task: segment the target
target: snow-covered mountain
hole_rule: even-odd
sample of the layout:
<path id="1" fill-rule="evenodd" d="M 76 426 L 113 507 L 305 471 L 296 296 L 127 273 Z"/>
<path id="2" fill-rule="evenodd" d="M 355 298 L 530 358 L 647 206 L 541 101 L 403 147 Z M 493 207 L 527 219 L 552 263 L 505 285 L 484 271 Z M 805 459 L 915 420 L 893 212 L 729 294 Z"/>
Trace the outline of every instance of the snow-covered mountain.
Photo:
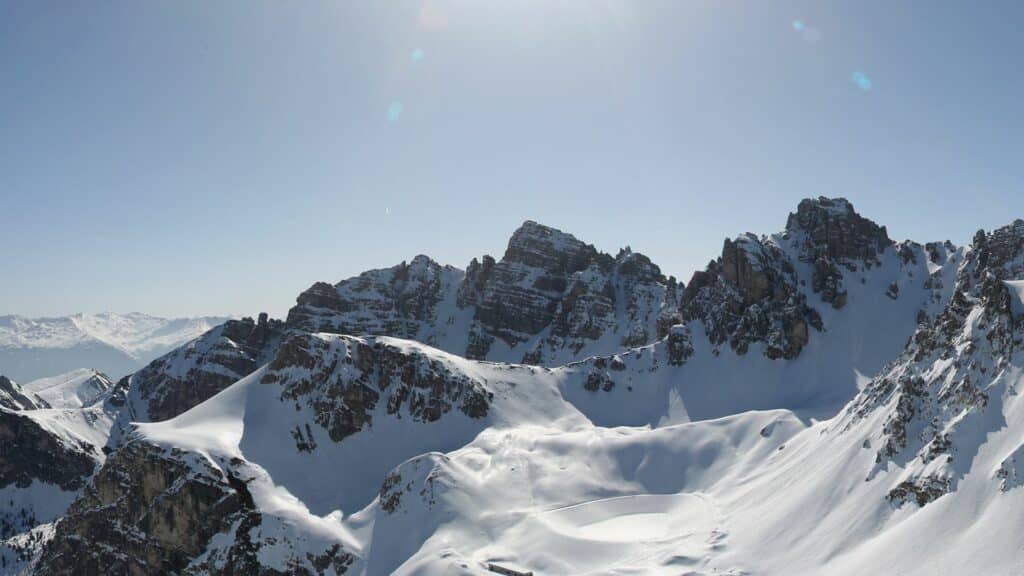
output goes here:
<path id="1" fill-rule="evenodd" d="M 288 313 L 288 327 L 307 331 L 398 336 L 417 340 L 466 357 L 554 366 L 589 355 L 615 352 L 655 341 L 671 325 L 666 320 L 676 309 L 680 285 L 644 256 L 625 247 L 614 257 L 560 231 L 529 221 L 514 232 L 500 261 L 486 255 L 470 262 L 465 271 L 439 264 L 423 254 L 389 269 L 374 270 L 336 284 L 318 283 L 300 295 L 296 306 Z"/>
<path id="2" fill-rule="evenodd" d="M 2 556 L 7 573 L 62 574 L 720 574 L 1017 574 L 1024 542 L 1015 520 L 1024 514 L 1024 415 L 1017 400 L 1024 367 L 1024 221 L 976 237 L 969 247 L 892 241 L 885 228 L 857 214 L 846 200 L 822 198 L 801 202 L 780 233 L 727 239 L 719 256 L 684 285 L 663 275 L 651 261 L 626 249 L 613 258 L 562 232 L 529 222 L 514 234 L 503 259 L 482 258 L 464 272 L 424 258 L 304 292 L 284 323 L 266 318 L 228 321 L 121 380 L 85 409 L 41 408 L 27 387 L 8 386 L 14 407 L 0 408 L 0 434 L 33 434 L 0 467 L 0 486 L 12 504 Z"/>
<path id="3" fill-rule="evenodd" d="M 106 389 L 88 403 L 81 403 L 78 393 L 90 393 L 95 388 L 90 379 L 72 379 L 72 385 L 57 384 L 49 389 L 55 401 L 68 403 L 71 407 L 51 407 L 47 401 L 26 390 L 37 401 L 13 406 L 0 400 L 0 541 L 0 573 L 18 574 L 38 555 L 41 544 L 52 536 L 55 522 L 61 518 L 105 460 L 113 429 L 124 404 L 124 393 L 114 388 Z M 95 375 L 95 379 L 107 382 L 102 375 Z M 6 379 L 0 376 L 0 385 Z"/>
<path id="4" fill-rule="evenodd" d="M 106 375 L 96 370 L 90 369 L 81 369 L 52 377 L 35 380 L 24 385 L 25 390 L 34 394 L 43 400 L 49 408 L 80 408 L 91 405 L 99 400 L 107 390 L 111 389 L 114 385 Z"/>
<path id="5" fill-rule="evenodd" d="M 179 346 L 227 320 L 227 318 L 209 317 L 169 319 L 136 313 L 126 314 L 101 313 L 97 314 L 81 314 L 52 318 L 28 318 L 20 316 L 0 316 L 0 373 L 16 380 L 26 382 L 35 379 L 54 376 L 83 368 L 93 368 L 116 379 L 139 369 L 155 358 Z"/>

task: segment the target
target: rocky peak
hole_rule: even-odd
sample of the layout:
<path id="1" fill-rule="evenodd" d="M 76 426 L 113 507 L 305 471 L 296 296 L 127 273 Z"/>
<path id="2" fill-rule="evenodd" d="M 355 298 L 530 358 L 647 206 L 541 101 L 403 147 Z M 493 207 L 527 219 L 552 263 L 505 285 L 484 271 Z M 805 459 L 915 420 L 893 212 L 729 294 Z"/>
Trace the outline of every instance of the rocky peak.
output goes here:
<path id="1" fill-rule="evenodd" d="M 1024 269 L 1024 220 L 1018 219 L 1009 225 L 999 228 L 987 235 L 984 230 L 979 230 L 975 235 L 972 246 L 976 262 L 976 277 L 985 271 L 989 271 L 1001 279 Z"/>
<path id="2" fill-rule="evenodd" d="M 418 255 L 410 263 L 403 262 L 393 267 L 368 271 L 334 285 L 318 282 L 298 297 L 296 306 L 289 311 L 287 327 L 314 332 L 319 331 L 350 334 L 385 334 L 408 338 L 418 338 L 422 329 L 435 321 L 435 306 L 446 296 L 446 291 L 462 278 L 462 272 L 450 266 L 443 266 L 424 255 Z"/>
<path id="3" fill-rule="evenodd" d="M 566 274 L 585 269 L 591 263 L 600 259 L 605 265 L 610 264 L 611 257 L 604 255 L 600 255 L 594 247 L 579 240 L 570 234 L 528 220 L 513 233 L 503 258 L 504 262 L 521 264 L 542 269 L 548 272 Z"/>
<path id="4" fill-rule="evenodd" d="M 417 340 L 466 357 L 551 365 L 576 360 L 580 355 L 615 353 L 619 348 L 645 345 L 664 335 L 678 316 L 678 283 L 666 279 L 650 259 L 627 248 L 614 257 L 556 229 L 528 220 L 514 232 L 500 261 L 488 255 L 472 260 L 464 273 L 423 256 L 391 268 L 367 272 L 334 285 L 319 282 L 298 297 L 298 304 L 289 312 L 287 326 L 298 331 L 358 335 L 386 335 Z"/>
<path id="5" fill-rule="evenodd" d="M 666 282 L 666 278 L 662 274 L 660 268 L 656 265 L 646 256 L 640 253 L 634 252 L 627 246 L 619 251 L 615 258 L 615 266 L 619 274 L 623 276 L 643 281 L 660 282 Z"/>
<path id="6" fill-rule="evenodd" d="M 805 234 L 806 238 L 801 255 L 801 259 L 812 262 L 821 255 L 844 262 L 849 261 L 871 262 L 876 260 L 880 252 L 893 243 L 889 238 L 885 226 L 880 226 L 858 214 L 851 203 L 844 198 L 833 198 L 820 197 L 816 199 L 805 199 L 800 202 L 796 213 L 790 213 L 787 221 L 786 232 L 790 234 Z"/>
<path id="7" fill-rule="evenodd" d="M 781 260 L 781 254 L 766 245 L 755 235 L 747 233 L 733 240 L 725 239 L 722 252 L 717 264 L 722 276 L 731 284 L 739 288 L 746 301 L 751 302 L 763 299 L 776 290 L 785 292 L 787 285 L 778 281 L 777 267 L 776 263 Z M 779 297 L 784 298 L 785 294 L 780 293 Z"/>
<path id="8" fill-rule="evenodd" d="M 713 344 L 727 343 L 740 354 L 745 354 L 752 342 L 764 342 L 764 354 L 770 358 L 795 358 L 808 341 L 810 328 L 822 329 L 821 320 L 817 312 L 807 305 L 806 298 L 797 288 L 798 281 L 794 267 L 782 249 L 771 241 L 748 233 L 724 242 L 721 256 L 707 266 L 706 271 L 697 271 L 683 292 L 680 306 L 683 320 L 700 320 Z"/>
<path id="9" fill-rule="evenodd" d="M 513 348 L 534 340 L 520 360 L 525 363 L 542 364 L 572 360 L 591 343 L 610 333 L 618 333 L 618 342 L 625 348 L 653 342 L 677 309 L 676 291 L 668 291 L 667 281 L 650 259 L 626 247 L 615 257 L 601 252 L 570 235 L 528 220 L 513 234 L 504 257 L 498 263 L 485 257 L 482 263 L 472 262 L 458 302 L 474 304 L 474 323 L 465 355 L 474 358 L 487 358 L 496 339 Z M 549 336 L 534 339 L 549 328 Z"/>
<path id="10" fill-rule="evenodd" d="M 842 269 L 855 270 L 860 266 L 869 268 L 878 263 L 880 254 L 888 247 L 894 244 L 888 237 L 886 229 L 859 215 L 847 199 L 819 197 L 818 199 L 806 199 L 801 201 L 796 212 L 789 215 L 786 228 L 786 235 L 796 239 L 799 260 L 813 264 L 812 288 L 826 302 L 837 308 L 843 308 L 847 299 L 847 292 L 844 286 Z"/>

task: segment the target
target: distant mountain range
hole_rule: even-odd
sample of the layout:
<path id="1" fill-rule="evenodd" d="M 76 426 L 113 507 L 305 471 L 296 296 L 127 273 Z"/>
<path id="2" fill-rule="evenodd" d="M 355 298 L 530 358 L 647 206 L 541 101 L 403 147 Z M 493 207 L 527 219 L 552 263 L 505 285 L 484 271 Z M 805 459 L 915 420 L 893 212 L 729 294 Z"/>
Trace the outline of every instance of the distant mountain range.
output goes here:
<path id="1" fill-rule="evenodd" d="M 286 319 L 247 318 L 224 321 L 115 382 L 89 370 L 25 383 L 0 378 L 0 574 L 382 575 L 387 574 L 720 574 L 724 575 L 1019 574 L 1024 543 L 1024 400 L 1024 219 L 974 237 L 969 246 L 892 240 L 884 227 L 858 214 L 845 198 L 802 200 L 779 233 L 729 237 L 713 260 L 684 284 L 629 248 L 608 255 L 566 233 L 529 221 L 514 232 L 502 257 L 481 256 L 462 270 L 422 256 L 335 283 L 319 282 L 300 294 Z M 141 341 L 110 330 L 104 342 Z"/>
<path id="2" fill-rule="evenodd" d="M 19 382 L 57 375 L 81 368 L 94 368 L 116 379 L 140 369 L 154 359 L 226 321 L 225 317 L 205 317 L 168 319 L 138 313 L 124 314 L 103 313 L 99 314 L 76 314 L 69 316 L 49 318 L 28 318 L 14 315 L 0 316 L 0 373 Z"/>

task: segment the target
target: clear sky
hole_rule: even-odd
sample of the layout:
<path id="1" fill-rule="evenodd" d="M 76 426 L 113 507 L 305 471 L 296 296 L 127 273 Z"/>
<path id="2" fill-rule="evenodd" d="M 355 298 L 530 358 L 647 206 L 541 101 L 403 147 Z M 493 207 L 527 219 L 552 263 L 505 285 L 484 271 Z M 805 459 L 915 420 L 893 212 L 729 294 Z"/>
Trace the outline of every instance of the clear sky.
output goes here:
<path id="1" fill-rule="evenodd" d="M 725 236 L 778 231 L 801 197 L 843 195 L 900 239 L 969 241 L 973 232 L 1024 217 L 1024 59 L 1024 2 L 858 0 L 854 1 L 380 0 L 237 2 L 73 2 L 5 0 L 0 12 L 0 314 L 55 315 L 83 311 L 139 311 L 164 315 L 285 313 L 299 292 L 317 280 L 336 281 L 369 268 L 389 266 L 423 253 L 459 268 L 484 252 L 500 256 L 511 232 L 526 218 L 554 225 L 611 253 L 628 244 L 683 280 L 717 254 Z"/>

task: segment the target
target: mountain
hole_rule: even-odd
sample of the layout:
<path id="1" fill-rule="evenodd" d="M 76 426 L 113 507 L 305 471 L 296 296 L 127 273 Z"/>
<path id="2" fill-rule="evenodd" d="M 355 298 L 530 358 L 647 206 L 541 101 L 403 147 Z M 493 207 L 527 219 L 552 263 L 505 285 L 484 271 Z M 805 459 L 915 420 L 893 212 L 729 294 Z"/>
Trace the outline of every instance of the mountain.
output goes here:
<path id="1" fill-rule="evenodd" d="M 665 320 L 675 310 L 680 286 L 643 255 L 624 248 L 614 257 L 560 231 L 529 221 L 514 232 L 500 261 L 488 256 L 473 260 L 465 271 L 441 265 L 422 255 L 388 269 L 374 270 L 336 284 L 318 283 L 300 295 L 287 317 L 287 327 L 303 331 L 397 336 L 416 340 L 470 358 L 554 366 L 589 355 L 611 353 L 653 342 L 669 327 Z"/>
<path id="2" fill-rule="evenodd" d="M 1024 366 L 1024 221 L 976 236 L 970 246 L 891 240 L 885 228 L 858 214 L 846 199 L 803 200 L 778 234 L 729 237 L 720 254 L 685 284 L 664 276 L 647 258 L 626 249 L 611 257 L 562 232 L 529 221 L 514 233 L 502 260 L 483 257 L 462 271 L 419 256 L 410 262 L 306 290 L 283 323 L 262 316 L 226 322 L 122 379 L 85 409 L 0 408 L 0 436 L 33 439 L 0 445 L 0 485 L 12 508 L 0 553 L 6 573 L 61 574 L 517 574 L 909 574 L 1016 573 L 1020 569 L 1024 417 L 1018 398 Z"/>
<path id="3" fill-rule="evenodd" d="M 230 320 L 154 361 L 134 374 L 123 379 L 121 384 L 129 393 L 128 409 L 133 421 L 166 420 L 184 412 L 221 391 L 271 359 L 285 332 L 281 321 L 269 319 L 265 313 L 258 316 L 258 322 L 249 317 L 238 320 Z"/>
<path id="4" fill-rule="evenodd" d="M 694 357 L 677 374 L 655 377 L 643 366 L 625 376 L 604 369 L 608 381 L 641 378 L 665 383 L 648 387 L 649 423 L 656 424 L 685 395 L 691 419 L 711 418 L 750 409 L 788 407 L 831 414 L 901 349 L 922 315 L 935 315 L 952 292 L 948 277 L 960 256 L 952 245 L 889 241 L 884 229 L 861 217 L 846 200 L 819 199 L 802 202 L 781 233 L 760 237 L 748 233 L 725 241 L 721 255 L 685 285 L 665 275 L 643 255 L 624 248 L 614 258 L 565 233 L 529 221 L 513 233 L 501 262 L 486 256 L 470 263 L 465 272 L 420 256 L 391 268 L 370 271 L 333 285 L 318 283 L 300 295 L 284 323 L 269 319 L 232 321 L 131 376 L 133 419 L 142 421 L 170 419 L 220 391 L 269 360 L 284 337 L 293 333 L 389 335 L 412 339 L 467 358 L 522 362 L 552 367 L 594 356 L 622 355 L 665 338 L 697 349 Z M 149 399 L 160 397 L 160 405 L 149 409 Z M 815 352 L 800 355 L 806 345 Z"/>
<path id="5" fill-rule="evenodd" d="M 53 535 L 55 522 L 64 516 L 69 506 L 81 493 L 95 472 L 101 468 L 110 449 L 108 444 L 124 403 L 124 392 L 115 388 L 107 388 L 85 406 L 76 395 L 55 394 L 55 399 L 62 402 L 69 400 L 70 407 L 51 407 L 48 402 L 30 392 L 36 401 L 13 406 L 0 401 L 0 504 L 0 509 L 0 573 L 16 574 L 38 557 L 40 545 Z M 80 387 L 63 387 L 63 389 L 87 392 L 94 389 L 90 383 Z M 0 376 L 0 385 L 9 380 Z M 92 377 L 79 381 L 88 382 Z"/>
<path id="6" fill-rule="evenodd" d="M 101 398 L 107 390 L 111 389 L 114 385 L 107 376 L 100 372 L 92 369 L 80 369 L 64 374 L 47 378 L 38 379 L 26 384 L 24 389 L 36 395 L 45 402 L 45 407 L 60 408 L 80 408 L 91 405 Z"/>
<path id="7" fill-rule="evenodd" d="M 83 368 L 94 368 L 115 378 L 134 372 L 155 358 L 202 334 L 214 326 L 224 322 L 226 318 L 211 317 L 168 319 L 135 313 L 125 314 L 102 313 L 98 314 L 81 314 L 52 318 L 27 318 L 20 316 L 0 316 L 0 372 L 18 381 L 26 381 L 53 376 Z"/>

